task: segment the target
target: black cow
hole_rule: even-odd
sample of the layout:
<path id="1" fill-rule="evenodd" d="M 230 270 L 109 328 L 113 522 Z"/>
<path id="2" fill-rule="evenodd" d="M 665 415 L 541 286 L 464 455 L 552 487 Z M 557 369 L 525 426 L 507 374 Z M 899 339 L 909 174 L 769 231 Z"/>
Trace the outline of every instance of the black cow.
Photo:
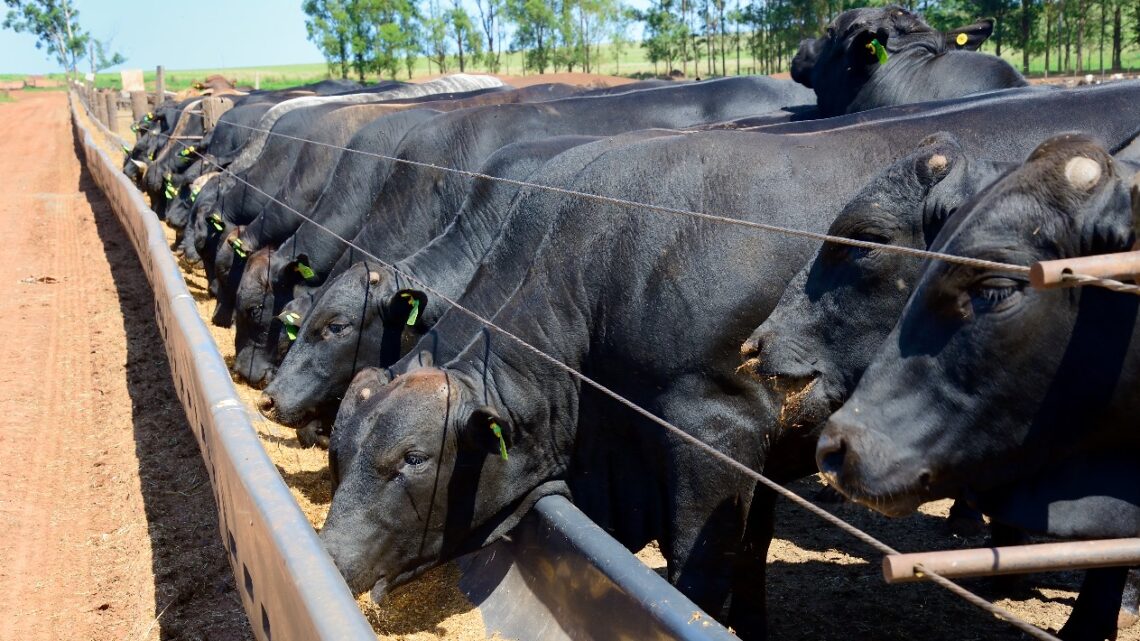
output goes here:
<path id="1" fill-rule="evenodd" d="M 410 355 L 392 369 L 401 374 L 356 406 L 356 418 L 369 428 L 357 440 L 361 454 L 338 466 L 341 482 L 321 536 L 352 589 L 386 591 L 433 564 L 501 536 L 539 495 L 567 491 L 584 511 L 630 547 L 661 539 L 672 582 L 708 611 L 719 612 L 731 588 L 735 592 L 728 622 L 746 636 L 762 635 L 764 559 L 770 530 L 770 495 L 672 435 L 618 405 L 495 330 L 458 337 L 468 345 L 443 367 L 416 364 Z M 578 199 L 563 199 L 525 278 L 491 317 L 500 326 L 736 459 L 782 482 L 811 472 L 814 438 L 776 430 L 777 400 L 760 384 L 737 374 L 739 345 L 763 319 L 812 249 L 807 242 L 679 216 L 650 213 Z M 1033 133 L 1093 114 L 1053 110 L 1062 105 L 1037 96 L 931 119 L 910 118 L 799 136 L 706 132 L 637 143 L 601 156 L 566 187 L 672 207 L 715 212 L 740 219 L 819 231 L 869 177 L 877 163 L 891 163 L 897 150 L 913 148 L 933 129 L 955 130 L 965 148 L 1000 154 L 1025 153 Z M 482 290 L 477 279 L 462 299 L 467 306 Z"/>
<path id="2" fill-rule="evenodd" d="M 821 116 L 831 116 L 887 106 L 948 98 L 1026 85 L 1024 78 L 1005 60 L 975 51 L 993 31 L 993 21 L 984 21 L 944 33 L 934 30 L 918 16 L 898 6 L 854 9 L 841 13 L 828 27 L 826 37 L 803 40 L 790 68 L 793 79 L 815 90 Z"/>
<path id="3" fill-rule="evenodd" d="M 273 404 L 273 415 L 284 424 L 298 427 L 311 425 L 314 418 L 327 424 L 356 369 L 371 365 L 389 366 L 401 357 L 420 335 L 430 329 L 448 306 L 423 289 L 420 283 L 429 283 L 435 292 L 452 299 L 460 298 L 492 245 L 512 256 L 529 256 L 537 250 L 548 224 L 543 215 L 552 212 L 550 192 L 518 188 L 515 184 L 483 180 L 475 182 L 458 215 L 446 231 L 418 252 L 394 265 L 398 271 L 370 261 L 359 262 L 327 283 L 297 329 L 297 338 L 265 392 L 263 404 Z M 595 137 L 565 136 L 505 146 L 490 157 L 479 173 L 525 181 L 540 170 L 543 181 L 566 182 L 602 153 L 633 142 L 676 133 L 666 130 L 642 130 L 589 144 Z M 522 260 L 509 261 L 506 254 L 489 260 L 503 268 L 496 270 L 496 281 L 503 284 L 520 280 L 528 262 Z M 334 334 L 316 329 L 328 327 L 329 319 L 342 319 L 349 326 Z M 414 336 L 403 336 L 410 323 Z M 315 375 L 322 380 L 313 386 Z"/>
<path id="4" fill-rule="evenodd" d="M 936 262 L 927 266 L 900 318 L 848 401 L 830 419 L 819 440 L 816 456 L 821 472 L 839 489 L 861 503 L 890 515 L 906 514 L 928 499 L 966 493 L 993 518 L 1034 531 L 1064 537 L 1132 537 L 1140 535 L 1140 437 L 1132 426 L 1140 405 L 1140 362 L 1133 344 L 1140 333 L 1140 298 L 1092 287 L 1041 291 L 1029 288 L 1025 273 Z M 1134 176 L 1138 167 L 1112 158 L 1095 141 L 1083 135 L 1063 135 L 1042 143 L 1021 168 L 1003 177 L 965 205 L 934 246 L 945 253 L 1020 265 L 1039 261 L 1128 250 L 1134 244 L 1133 215 L 1140 212 L 1140 194 Z M 1089 571 L 1072 617 L 1060 633 L 1065 639 L 1113 639 L 1125 569 Z"/>
<path id="5" fill-rule="evenodd" d="M 600 96 L 577 97 L 537 104 L 510 104 L 445 114 L 409 134 L 396 154 L 400 158 L 458 169 L 472 170 L 505 144 L 559 135 L 607 135 L 651 127 L 675 128 L 707 120 L 718 120 L 801 100 L 805 92 L 792 83 L 757 77 L 743 77 Z M 324 223 L 324 228 L 305 223 L 261 268 L 273 267 L 271 273 L 251 273 L 248 265 L 239 284 L 236 309 L 268 309 L 266 301 L 273 301 L 272 313 L 260 313 L 260 324 L 243 327 L 244 336 L 268 335 L 271 321 L 299 287 L 319 286 L 328 275 L 341 272 L 361 257 L 345 251 L 345 244 L 329 231 L 347 239 L 359 228 L 353 243 L 383 258 L 397 260 L 413 253 L 439 235 L 455 216 L 467 192 L 469 178 L 421 166 L 399 165 L 393 169 L 377 201 L 366 213 L 368 225 L 355 207 L 346 216 Z M 250 319 L 237 314 L 234 322 L 240 324 Z"/>
<path id="6" fill-rule="evenodd" d="M 316 171 L 313 167 L 335 167 L 340 161 L 340 146 L 352 141 L 322 139 L 337 146 L 332 148 L 324 145 L 305 145 L 274 199 L 266 203 L 261 213 L 238 233 L 234 239 L 217 247 L 214 270 L 210 277 L 216 282 L 217 307 L 215 311 L 215 323 L 229 324 L 243 264 L 242 256 L 235 253 L 235 246 L 245 255 L 265 246 L 279 244 L 300 226 L 304 220 L 291 209 L 310 211 L 325 189 L 331 189 L 334 195 L 342 187 L 341 182 L 348 179 L 359 181 L 381 181 L 386 174 L 378 171 L 364 180 L 358 176 L 340 176 L 340 172 Z M 501 87 L 461 93 L 435 94 L 397 105 L 356 106 L 343 108 L 353 110 L 414 108 L 420 110 L 428 109 L 441 112 L 498 104 L 542 102 L 581 93 L 579 88 L 563 84 L 542 84 L 509 91 Z M 352 149 L 381 154 L 381 149 L 360 146 L 358 140 Z M 313 132 L 308 139 L 321 140 L 318 132 Z M 338 118 L 339 110 L 325 119 Z M 236 273 L 231 271 L 236 259 L 238 269 Z"/>

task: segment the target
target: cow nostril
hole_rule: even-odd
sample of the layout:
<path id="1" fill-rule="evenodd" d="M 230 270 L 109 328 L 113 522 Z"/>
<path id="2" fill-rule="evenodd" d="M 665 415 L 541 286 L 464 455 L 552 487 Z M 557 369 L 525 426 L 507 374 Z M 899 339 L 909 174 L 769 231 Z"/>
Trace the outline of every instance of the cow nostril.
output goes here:
<path id="1" fill-rule="evenodd" d="M 928 470 L 923 470 L 918 477 L 918 482 L 920 487 L 925 489 L 929 489 L 932 479 L 932 473 Z"/>
<path id="2" fill-rule="evenodd" d="M 257 405 L 260 412 L 265 413 L 272 412 L 274 405 L 273 397 L 268 394 L 263 392 L 258 398 Z"/>
<path id="3" fill-rule="evenodd" d="M 847 451 L 847 443 L 840 437 L 835 437 L 828 434 L 822 434 L 819 439 L 816 452 L 817 464 L 821 472 L 834 478 L 838 477 L 843 467 Z"/>

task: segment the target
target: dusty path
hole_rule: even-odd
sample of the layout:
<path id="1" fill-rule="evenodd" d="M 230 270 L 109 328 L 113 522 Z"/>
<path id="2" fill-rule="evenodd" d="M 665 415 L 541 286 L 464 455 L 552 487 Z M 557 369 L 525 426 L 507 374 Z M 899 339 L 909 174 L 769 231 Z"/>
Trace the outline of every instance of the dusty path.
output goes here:
<path id="1" fill-rule="evenodd" d="M 0 639 L 244 639 L 250 636 L 218 538 L 214 503 L 196 445 L 172 389 L 169 370 L 154 321 L 149 288 L 125 236 L 76 156 L 64 92 L 22 94 L 15 103 L 0 104 L 0 277 L 3 338 L 0 344 L 0 522 L 6 537 L 0 549 Z"/>

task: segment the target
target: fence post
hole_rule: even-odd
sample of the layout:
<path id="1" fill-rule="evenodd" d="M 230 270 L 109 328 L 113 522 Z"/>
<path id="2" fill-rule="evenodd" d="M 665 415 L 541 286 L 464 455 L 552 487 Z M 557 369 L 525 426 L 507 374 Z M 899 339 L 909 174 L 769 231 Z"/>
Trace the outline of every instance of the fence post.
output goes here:
<path id="1" fill-rule="evenodd" d="M 165 85 L 164 70 L 163 66 L 160 65 L 156 67 L 155 96 L 155 106 L 160 105 L 165 99 Z"/>
<path id="2" fill-rule="evenodd" d="M 131 91 L 130 95 L 132 118 L 134 122 L 140 121 L 148 110 L 146 91 Z"/>
<path id="3" fill-rule="evenodd" d="M 113 133 L 118 133 L 118 124 L 117 91 L 112 89 L 107 89 L 104 95 L 106 112 L 107 117 L 106 124 L 109 130 Z"/>
<path id="4" fill-rule="evenodd" d="M 97 90 L 93 90 L 91 93 L 92 98 L 89 100 L 88 104 L 92 117 L 100 122 L 105 122 L 105 113 L 106 104 Z"/>
<path id="5" fill-rule="evenodd" d="M 83 96 L 86 103 L 89 109 L 93 108 L 93 97 L 94 95 L 93 82 L 85 79 L 84 85 L 84 89 Z"/>

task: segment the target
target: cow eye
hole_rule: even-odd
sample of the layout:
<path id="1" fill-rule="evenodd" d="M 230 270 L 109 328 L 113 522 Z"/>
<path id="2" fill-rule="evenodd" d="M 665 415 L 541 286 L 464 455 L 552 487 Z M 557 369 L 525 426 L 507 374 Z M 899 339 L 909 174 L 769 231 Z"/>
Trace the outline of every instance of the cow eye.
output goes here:
<path id="1" fill-rule="evenodd" d="M 264 308 L 263 304 L 250 307 L 247 311 L 247 314 L 251 317 L 259 317 Z"/>
<path id="2" fill-rule="evenodd" d="M 981 313 L 1001 311 L 1007 309 L 1015 304 L 1021 292 L 1023 283 L 1009 278 L 997 277 L 992 277 L 981 280 L 972 286 L 970 292 L 971 303 L 975 313 Z"/>
<path id="3" fill-rule="evenodd" d="M 427 456 L 418 452 L 409 452 L 404 455 L 404 463 L 412 467 L 419 467 L 423 465 L 427 462 Z"/>
<path id="4" fill-rule="evenodd" d="M 344 323 L 331 323 L 326 326 L 327 331 L 334 335 L 339 334 L 343 332 L 348 329 L 348 324 Z"/>

